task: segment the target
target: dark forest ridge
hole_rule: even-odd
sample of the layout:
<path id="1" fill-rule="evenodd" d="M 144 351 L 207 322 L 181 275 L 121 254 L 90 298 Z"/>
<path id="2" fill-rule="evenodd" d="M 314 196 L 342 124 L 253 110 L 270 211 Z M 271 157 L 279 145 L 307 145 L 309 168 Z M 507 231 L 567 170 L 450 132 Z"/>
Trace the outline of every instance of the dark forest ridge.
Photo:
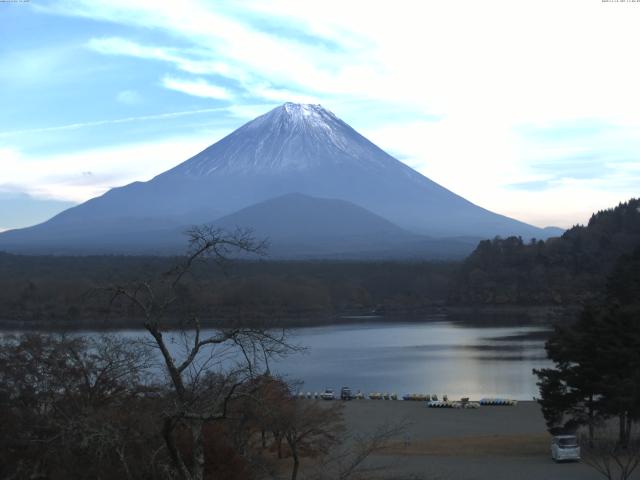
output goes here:
<path id="1" fill-rule="evenodd" d="M 593 301 L 604 289 L 607 277 L 621 257 L 631 255 L 640 258 L 640 199 L 632 199 L 613 208 L 594 213 L 586 226 L 577 225 L 565 232 L 561 237 L 543 241 L 527 242 L 515 237 L 482 241 L 473 253 L 463 263 L 450 298 L 453 303 L 480 304 L 579 304 Z"/>
<path id="2" fill-rule="evenodd" d="M 469 252 L 477 239 L 514 235 L 543 238 L 560 234 L 559 228 L 542 229 L 483 209 L 432 181 L 386 153 L 322 106 L 287 103 L 251 121 L 190 159 L 146 182 L 136 182 L 113 190 L 70 209 L 39 225 L 0 234 L 0 248 L 11 252 L 72 254 L 107 253 L 143 253 L 168 254 L 181 252 L 184 240 L 180 233 L 191 225 L 212 222 L 251 206 L 282 196 L 279 202 L 263 205 L 262 209 L 269 207 L 268 215 L 282 219 L 282 212 L 292 208 L 283 204 L 297 201 L 290 194 L 296 193 L 317 199 L 294 206 L 313 231 L 328 225 L 327 235 L 333 241 L 322 245 L 312 234 L 291 239 L 286 228 L 271 234 L 282 243 L 273 245 L 278 250 L 292 249 L 293 256 L 342 256 L 359 251 L 371 252 L 373 257 L 459 257 Z M 405 231 L 412 241 L 388 242 L 385 235 L 378 236 L 365 227 L 361 232 L 343 231 L 341 226 L 369 225 L 376 215 L 389 231 Z M 337 200 L 351 203 L 352 222 L 333 222 L 331 202 Z M 474 242 L 452 240 L 450 252 L 443 252 L 439 238 L 471 237 Z M 256 222 L 245 217 L 239 227 L 256 228 Z M 346 241 L 346 250 L 339 245 L 341 239 Z"/>

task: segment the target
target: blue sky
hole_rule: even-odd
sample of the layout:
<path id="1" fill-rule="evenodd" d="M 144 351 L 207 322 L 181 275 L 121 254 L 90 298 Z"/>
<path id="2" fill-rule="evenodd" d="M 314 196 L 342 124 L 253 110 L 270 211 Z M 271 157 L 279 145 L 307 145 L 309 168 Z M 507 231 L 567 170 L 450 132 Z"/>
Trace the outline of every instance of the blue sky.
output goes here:
<path id="1" fill-rule="evenodd" d="M 131 181 L 148 179 L 199 152 L 248 120 L 286 101 L 321 103 L 387 151 L 430 178 L 483 207 L 538 225 L 568 226 L 586 221 L 592 212 L 640 194 L 640 67 L 635 60 L 640 39 L 640 3 L 611 3 L 598 0 L 449 2 L 302 2 L 296 1 L 180 2 L 101 0 L 46 2 L 0 2 L 0 230 L 35 224 L 74 204 Z"/>

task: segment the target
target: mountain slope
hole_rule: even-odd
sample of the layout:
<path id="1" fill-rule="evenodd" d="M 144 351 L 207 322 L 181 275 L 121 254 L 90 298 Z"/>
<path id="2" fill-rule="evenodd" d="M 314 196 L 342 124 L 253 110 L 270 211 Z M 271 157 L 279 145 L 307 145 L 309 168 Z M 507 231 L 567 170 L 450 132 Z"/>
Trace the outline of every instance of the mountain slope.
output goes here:
<path id="1" fill-rule="evenodd" d="M 366 237 L 375 236 L 380 239 L 385 238 L 396 240 L 403 238 L 413 238 L 417 236 L 403 230 L 392 223 L 352 203 L 341 200 L 329 199 L 321 199 L 297 193 L 293 193 L 261 202 L 219 219 L 213 224 L 228 229 L 236 227 L 252 228 L 258 237 L 266 236 L 273 239 L 304 240 L 316 238 L 320 240 L 339 237 L 343 238 Z"/>
<path id="2" fill-rule="evenodd" d="M 251 228 L 256 238 L 267 238 L 269 242 L 269 256 L 274 257 L 302 257 L 307 258 L 317 256 L 336 258 L 383 258 L 399 257 L 412 258 L 428 256 L 439 258 L 460 258 L 470 253 L 479 240 L 470 238 L 436 240 L 411 233 L 355 204 L 341 200 L 317 198 L 295 193 L 286 195 L 258 203 L 215 221 L 215 226 L 229 230 L 237 228 Z"/>
<path id="3" fill-rule="evenodd" d="M 300 105 L 287 103 L 253 120 L 185 162 L 147 182 L 136 182 L 110 191 L 62 213 L 41 225 L 0 235 L 0 249 L 19 244 L 46 247 L 54 240 L 61 245 L 86 247 L 87 230 L 91 235 L 144 237 L 146 232 L 211 221 L 262 201 L 294 192 L 316 197 L 345 200 L 364 208 L 411 232 L 436 237 L 466 236 L 487 237 L 512 235 L 545 238 L 552 233 L 483 209 L 442 187 L 387 154 L 330 112 L 317 105 Z"/>

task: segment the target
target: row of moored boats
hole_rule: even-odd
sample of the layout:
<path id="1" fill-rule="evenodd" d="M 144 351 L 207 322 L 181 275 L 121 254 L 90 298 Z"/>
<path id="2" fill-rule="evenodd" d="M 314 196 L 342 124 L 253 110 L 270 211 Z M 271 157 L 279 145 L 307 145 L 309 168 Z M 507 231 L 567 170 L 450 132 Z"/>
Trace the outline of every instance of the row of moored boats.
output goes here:
<path id="1" fill-rule="evenodd" d="M 430 408 L 478 408 L 481 406 L 516 406 L 518 401 L 514 400 L 501 398 L 483 398 L 479 402 L 471 401 L 467 398 L 463 398 L 459 400 L 449 400 L 447 395 L 444 394 L 441 401 L 436 394 L 409 393 L 400 398 L 405 401 L 419 401 L 426 402 Z M 366 394 L 359 391 L 353 393 L 349 387 L 342 387 L 338 397 L 332 388 L 328 388 L 323 392 L 298 392 L 298 398 L 303 399 L 312 399 L 333 400 L 338 398 L 342 400 L 362 400 L 366 399 L 375 400 L 399 400 L 397 393 L 379 392 L 373 392 Z"/>

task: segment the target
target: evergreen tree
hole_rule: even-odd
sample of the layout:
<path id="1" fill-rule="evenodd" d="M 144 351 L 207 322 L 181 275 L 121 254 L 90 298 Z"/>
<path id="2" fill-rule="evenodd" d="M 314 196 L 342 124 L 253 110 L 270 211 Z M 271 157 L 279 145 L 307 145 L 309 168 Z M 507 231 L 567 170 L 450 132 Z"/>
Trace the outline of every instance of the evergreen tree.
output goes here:
<path id="1" fill-rule="evenodd" d="M 574 430 L 581 425 L 588 425 L 592 439 L 594 423 L 609 417 L 619 417 L 619 444 L 626 445 L 629 441 L 632 423 L 640 418 L 640 248 L 632 254 L 621 257 L 608 280 L 604 304 L 597 307 L 586 307 L 577 322 L 569 327 L 558 328 L 546 344 L 547 354 L 556 367 L 533 371 L 538 377 L 541 396 L 540 402 L 550 433 L 556 433 L 561 430 Z"/>
<path id="2" fill-rule="evenodd" d="M 540 402 L 550 433 L 555 434 L 575 431 L 580 425 L 587 425 L 589 429 L 589 437 L 593 438 L 593 430 L 598 418 L 604 415 L 599 401 L 601 388 L 600 373 L 604 368 L 597 353 L 599 342 L 597 333 L 599 313 L 596 309 L 586 308 L 577 322 L 569 327 L 558 327 L 545 346 L 548 356 L 555 364 L 555 368 L 550 369 L 534 370 L 539 379 L 541 397 Z"/>

